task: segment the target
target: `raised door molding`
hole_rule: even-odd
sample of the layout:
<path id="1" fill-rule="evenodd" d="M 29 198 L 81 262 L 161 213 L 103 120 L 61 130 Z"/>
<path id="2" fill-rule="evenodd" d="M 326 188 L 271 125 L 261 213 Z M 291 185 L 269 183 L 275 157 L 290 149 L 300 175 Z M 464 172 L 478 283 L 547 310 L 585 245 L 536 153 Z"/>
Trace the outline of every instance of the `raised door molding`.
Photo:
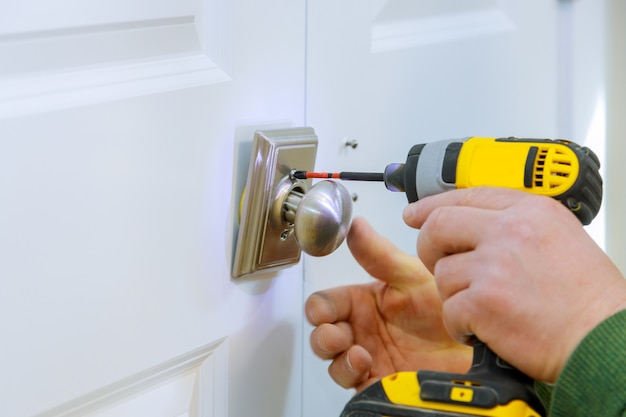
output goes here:
<path id="1" fill-rule="evenodd" d="M 223 338 L 203 347 L 160 364 L 40 414 L 34 417 L 132 417 L 141 416 L 164 417 L 222 417 L 228 415 L 228 354 L 227 339 Z"/>
<path id="2" fill-rule="evenodd" d="M 33 10 L 33 19 L 20 25 L 14 24 L 0 31 L 0 119 L 103 102 L 222 82 L 229 81 L 231 45 L 230 2 L 226 0 L 186 0 L 179 3 L 169 2 L 159 13 L 143 11 L 138 0 L 131 0 L 103 18 L 87 16 L 81 21 L 94 22 L 86 26 L 71 26 L 75 20 L 68 22 L 63 11 L 56 17 L 52 11 L 48 21 L 38 20 Z M 0 5 L 0 14 L 10 15 L 12 10 L 2 11 Z M 22 18 L 28 13 L 23 10 Z M 56 20 L 59 24 L 49 25 Z"/>
<path id="3" fill-rule="evenodd" d="M 418 47 L 427 45 L 507 32 L 515 29 L 515 24 L 499 4 L 498 0 L 469 0 L 462 2 L 446 0 L 423 0 L 419 2 L 411 2 L 392 0 L 384 2 L 379 1 L 371 30 L 371 51 L 375 53 Z"/>

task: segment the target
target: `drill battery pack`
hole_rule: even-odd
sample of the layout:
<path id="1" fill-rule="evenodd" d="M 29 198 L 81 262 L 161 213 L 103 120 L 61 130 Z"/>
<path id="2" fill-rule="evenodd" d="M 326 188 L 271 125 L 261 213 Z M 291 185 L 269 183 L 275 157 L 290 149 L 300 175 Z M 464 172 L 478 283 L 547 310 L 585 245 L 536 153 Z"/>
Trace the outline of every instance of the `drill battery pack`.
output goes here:
<path id="1" fill-rule="evenodd" d="M 399 372 L 388 376 L 365 389 L 353 397 L 344 408 L 341 417 L 465 417 L 469 416 L 500 417 L 543 417 L 547 414 L 534 389 L 534 381 L 499 358 L 479 340 L 474 342 L 474 359 L 472 367 L 467 374 L 459 374 L 433 371 Z"/>

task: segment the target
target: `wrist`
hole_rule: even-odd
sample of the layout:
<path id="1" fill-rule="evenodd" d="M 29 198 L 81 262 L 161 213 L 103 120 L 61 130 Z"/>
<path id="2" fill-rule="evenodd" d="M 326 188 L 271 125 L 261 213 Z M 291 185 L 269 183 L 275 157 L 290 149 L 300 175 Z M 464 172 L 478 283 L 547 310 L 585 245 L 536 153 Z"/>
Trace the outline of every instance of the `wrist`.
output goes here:
<path id="1" fill-rule="evenodd" d="M 617 305 L 613 311 L 611 315 L 611 316 L 620 312 L 626 310 L 626 300 L 624 300 L 624 301 Z"/>
<path id="2" fill-rule="evenodd" d="M 626 333 L 624 329 L 626 325 L 626 308 L 623 308 L 597 325 L 581 342 L 569 359 L 556 384 L 549 415 L 622 415 L 624 405 L 622 397 L 615 395 L 617 387 L 622 387 L 626 385 L 626 374 L 620 367 L 626 359 L 626 351 L 622 348 L 626 343 Z"/>
<path id="3" fill-rule="evenodd" d="M 614 316 L 626 310 L 626 297 L 611 303 L 597 303 L 597 308 L 593 311 L 588 311 L 577 325 L 571 327 L 577 331 L 573 336 L 568 344 L 564 344 L 565 351 L 562 355 L 562 359 L 555 379 L 547 382 L 555 382 L 560 376 L 571 357 L 584 341 L 599 327 Z"/>

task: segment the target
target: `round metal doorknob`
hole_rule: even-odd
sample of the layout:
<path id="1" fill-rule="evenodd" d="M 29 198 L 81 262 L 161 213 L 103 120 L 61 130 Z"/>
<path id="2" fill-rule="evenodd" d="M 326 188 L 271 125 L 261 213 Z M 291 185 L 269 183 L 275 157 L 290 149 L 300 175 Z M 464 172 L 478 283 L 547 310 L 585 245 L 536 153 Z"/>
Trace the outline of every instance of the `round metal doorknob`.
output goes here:
<path id="1" fill-rule="evenodd" d="M 308 254 L 314 256 L 325 256 L 336 250 L 346 238 L 350 225 L 352 213 L 352 199 L 347 189 L 339 183 L 331 181 L 321 181 L 313 186 L 309 191 L 304 194 L 295 211 L 295 217 L 293 222 L 296 240 L 301 249 Z"/>

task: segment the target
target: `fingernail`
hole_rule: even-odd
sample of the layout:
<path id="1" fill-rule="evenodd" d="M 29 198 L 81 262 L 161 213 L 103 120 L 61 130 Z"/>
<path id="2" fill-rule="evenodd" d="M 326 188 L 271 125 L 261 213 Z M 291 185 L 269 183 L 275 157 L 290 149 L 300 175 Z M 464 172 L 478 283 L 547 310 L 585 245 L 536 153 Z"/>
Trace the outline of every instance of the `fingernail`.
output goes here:
<path id="1" fill-rule="evenodd" d="M 354 370 L 353 366 L 350 359 L 349 349 L 346 353 L 346 366 L 349 371 L 353 372 Z"/>

